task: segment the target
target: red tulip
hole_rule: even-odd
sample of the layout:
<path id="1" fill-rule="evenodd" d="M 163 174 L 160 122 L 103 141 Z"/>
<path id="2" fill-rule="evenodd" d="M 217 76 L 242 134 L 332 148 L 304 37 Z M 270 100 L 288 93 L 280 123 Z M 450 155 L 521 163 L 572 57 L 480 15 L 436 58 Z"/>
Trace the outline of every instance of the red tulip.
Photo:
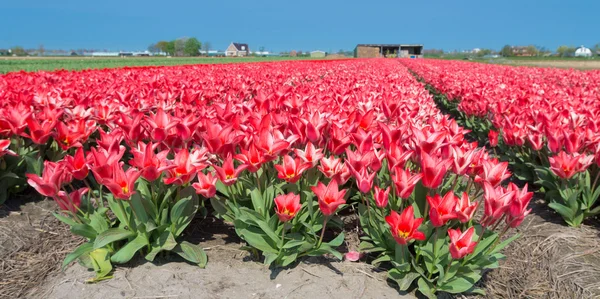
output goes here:
<path id="1" fill-rule="evenodd" d="M 480 223 L 485 227 L 490 226 L 497 222 L 509 208 L 511 204 L 511 201 L 514 195 L 514 191 L 507 190 L 500 186 L 495 188 L 488 182 L 484 182 L 484 215 Z"/>
<path id="2" fill-rule="evenodd" d="M 377 207 L 381 208 L 385 208 L 387 206 L 389 199 L 390 188 L 388 187 L 384 189 L 380 189 L 378 186 L 374 186 L 374 199 Z"/>
<path id="3" fill-rule="evenodd" d="M 169 130 L 174 127 L 179 123 L 175 118 L 165 112 L 162 108 L 158 108 L 156 113 L 152 114 L 145 119 L 148 124 L 152 128 L 151 135 L 153 141 L 157 142 L 161 142 L 165 140 L 169 134 Z"/>
<path id="4" fill-rule="evenodd" d="M 65 164 L 48 161 L 44 161 L 44 167 L 41 178 L 34 174 L 26 174 L 28 184 L 35 189 L 42 195 L 48 197 L 52 197 L 56 196 L 63 185 L 69 183 L 69 176 L 67 173 Z"/>
<path id="5" fill-rule="evenodd" d="M 187 148 L 184 148 L 177 153 L 173 161 L 168 161 L 168 168 L 166 169 L 165 176 L 163 182 L 168 185 L 173 184 L 180 186 L 184 185 L 190 182 L 195 177 L 198 170 L 192 163 L 190 159 L 190 154 Z"/>
<path id="6" fill-rule="evenodd" d="M 573 154 L 567 154 L 566 152 L 562 151 L 555 156 L 549 158 L 550 166 L 550 170 L 557 176 L 564 179 L 569 179 L 576 174 L 579 170 L 579 164 L 581 156 Z"/>
<path id="7" fill-rule="evenodd" d="M 369 193 L 371 190 L 374 178 L 377 174 L 378 173 L 374 172 L 369 173 L 369 171 L 367 167 L 363 167 L 363 168 L 357 171 L 357 170 L 353 168 L 351 164 L 348 164 L 348 167 L 351 173 L 354 177 L 356 181 L 359 191 L 363 193 Z"/>
<path id="8" fill-rule="evenodd" d="M 488 137 L 490 146 L 492 147 L 496 147 L 498 144 L 498 138 L 499 134 L 497 131 L 491 130 L 488 133 Z"/>
<path id="9" fill-rule="evenodd" d="M 332 156 L 328 158 L 321 158 L 320 163 L 321 164 L 317 167 L 319 171 L 328 178 L 331 178 L 341 172 L 343 165 L 340 158 L 336 158 L 335 156 Z"/>
<path id="10" fill-rule="evenodd" d="M 130 200 L 131 195 L 135 194 L 135 183 L 140 176 L 141 172 L 135 168 L 131 167 L 126 171 L 123 170 L 123 162 L 119 163 L 115 163 L 112 170 L 112 178 L 108 178 L 104 179 L 103 183 L 109 190 L 117 199 Z"/>
<path id="11" fill-rule="evenodd" d="M 461 198 L 457 201 L 455 209 L 455 214 L 457 218 L 461 223 L 465 223 L 469 221 L 473 216 L 478 206 L 479 202 L 477 201 L 472 203 L 469 198 L 469 195 L 465 192 L 463 192 Z"/>
<path id="12" fill-rule="evenodd" d="M 300 200 L 300 196 L 293 193 L 289 193 L 284 195 L 280 195 L 274 198 L 275 206 L 276 204 L 275 210 L 278 217 L 280 221 L 284 223 L 292 219 L 296 216 L 297 212 L 300 211 L 301 207 Z"/>
<path id="13" fill-rule="evenodd" d="M 315 167 L 318 163 L 324 156 L 322 153 L 322 149 L 316 149 L 314 145 L 310 142 L 309 141 L 306 145 L 306 146 L 304 151 L 299 149 L 294 149 L 294 153 L 295 152 L 297 157 L 298 157 L 305 162 L 311 164 L 312 166 L 310 167 Z"/>
<path id="14" fill-rule="evenodd" d="M 413 192 L 416 185 L 423 176 L 424 174 L 420 173 L 413 175 L 411 174 L 410 170 L 397 167 L 392 175 L 392 180 L 395 185 L 396 191 L 396 195 L 404 199 L 408 199 Z"/>
<path id="15" fill-rule="evenodd" d="M 290 143 L 283 139 L 276 139 L 274 135 L 270 132 L 265 130 L 260 134 L 260 137 L 255 145 L 265 153 L 265 158 L 267 161 L 271 161 L 275 159 L 280 153 L 290 147 Z"/>
<path id="16" fill-rule="evenodd" d="M 450 239 L 449 250 L 451 255 L 453 259 L 460 259 L 469 254 L 473 252 L 478 242 L 473 242 L 472 238 L 474 234 L 474 227 L 470 227 L 468 230 L 463 233 L 460 229 L 448 229 L 448 234 Z"/>
<path id="17" fill-rule="evenodd" d="M 278 178 L 282 179 L 290 183 L 295 183 L 299 180 L 301 176 L 304 171 L 311 167 L 311 164 L 304 162 L 298 158 L 294 159 L 288 155 L 284 155 L 282 165 L 277 164 L 275 167 L 278 173 Z"/>
<path id="18" fill-rule="evenodd" d="M 81 203 L 81 197 L 87 193 L 89 189 L 87 188 L 81 188 L 68 194 L 64 191 L 59 191 L 56 197 L 52 197 L 59 206 L 61 210 L 65 210 L 69 211 L 73 213 L 78 213 L 76 208 L 80 207 Z"/>
<path id="19" fill-rule="evenodd" d="M 228 155 L 224 161 L 221 167 L 214 165 L 213 166 L 219 179 L 224 185 L 229 186 L 233 185 L 237 180 L 239 176 L 248 166 L 244 164 L 239 166 L 235 169 L 231 155 Z"/>
<path id="20" fill-rule="evenodd" d="M 267 162 L 262 152 L 258 150 L 254 144 L 251 144 L 247 150 L 241 148 L 241 154 L 237 154 L 233 157 L 237 160 L 247 165 L 247 170 L 252 173 L 257 172 L 264 163 Z"/>
<path id="21" fill-rule="evenodd" d="M 434 189 L 441 185 L 443 179 L 446 173 L 448 167 L 452 162 L 449 160 L 437 158 L 434 158 L 425 152 L 421 152 L 421 169 L 423 176 L 421 180 L 423 186 L 430 189 Z"/>
<path id="22" fill-rule="evenodd" d="M 89 172 L 89 168 L 86 161 L 83 148 L 81 147 L 77 149 L 77 150 L 74 156 L 67 155 L 64 159 L 66 163 L 67 168 L 72 174 L 75 179 L 79 180 L 83 180 L 87 177 Z"/>
<path id="23" fill-rule="evenodd" d="M 166 157 L 169 153 L 169 150 L 165 150 L 155 154 L 154 150 L 159 145 L 158 143 L 154 144 L 151 142 L 147 144 L 138 141 L 138 148 L 132 148 L 131 152 L 133 155 L 133 159 L 129 160 L 129 164 L 138 168 L 141 172 L 141 176 L 147 181 L 152 182 L 159 178 L 163 171 L 178 167 L 174 164 L 168 165 Z"/>
<path id="24" fill-rule="evenodd" d="M 489 161 L 482 161 L 483 171 L 475 179 L 475 181 L 481 184 L 484 182 L 489 182 L 494 188 L 500 185 L 502 181 L 510 177 L 512 175 L 508 169 L 508 162 L 500 162 L 498 163 L 493 161 L 487 160 Z"/>
<path id="25" fill-rule="evenodd" d="M 316 186 L 312 186 L 311 189 L 315 194 L 318 198 L 319 205 L 320 209 L 325 216 L 328 216 L 334 213 L 340 205 L 346 202 L 344 198 L 347 190 L 339 190 L 337 182 L 333 180 L 326 186 L 320 182 Z"/>
<path id="26" fill-rule="evenodd" d="M 424 218 L 415 218 L 414 214 L 414 210 L 412 206 L 408 206 L 400 215 L 395 211 L 391 211 L 390 215 L 385 217 L 386 221 L 390 227 L 392 235 L 398 244 L 405 245 L 412 240 L 417 240 L 422 241 L 426 238 L 423 232 L 419 231 L 418 229 Z"/>
<path id="27" fill-rule="evenodd" d="M 217 181 L 217 177 L 211 173 L 205 174 L 199 171 L 197 175 L 198 182 L 191 185 L 196 191 L 196 193 L 201 195 L 206 198 L 212 198 L 216 193 L 216 189 L 215 185 Z"/>
<path id="28" fill-rule="evenodd" d="M 17 154 L 13 151 L 9 149 L 10 143 L 11 145 L 11 140 L 9 139 L 0 139 L 0 157 L 1 157 L 7 154 L 13 156 L 17 156 Z"/>
<path id="29" fill-rule="evenodd" d="M 430 206 L 429 213 L 430 218 L 432 223 L 435 227 L 439 227 L 445 225 L 449 220 L 456 219 L 457 217 L 455 210 L 458 200 L 458 199 L 451 190 L 442 198 L 438 193 L 433 197 L 427 196 L 426 199 Z"/>
<path id="30" fill-rule="evenodd" d="M 514 228 L 520 225 L 524 219 L 531 211 L 531 209 L 527 209 L 529 203 L 533 196 L 533 192 L 528 192 L 528 187 L 527 183 L 522 190 L 519 190 L 518 186 L 510 182 L 507 189 L 514 192 L 507 215 L 506 222 L 510 227 Z"/>

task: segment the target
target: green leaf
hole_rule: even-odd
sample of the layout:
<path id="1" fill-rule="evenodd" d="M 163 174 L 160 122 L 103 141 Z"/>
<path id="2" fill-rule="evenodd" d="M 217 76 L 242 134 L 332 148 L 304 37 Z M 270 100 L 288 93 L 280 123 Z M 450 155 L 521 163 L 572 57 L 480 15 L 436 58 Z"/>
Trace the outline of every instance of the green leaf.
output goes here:
<path id="1" fill-rule="evenodd" d="M 264 204 L 265 202 L 263 198 L 261 193 L 258 188 L 254 188 L 250 191 L 250 195 L 253 206 L 255 211 L 262 215 L 264 214 Z"/>
<path id="2" fill-rule="evenodd" d="M 359 245 L 359 251 L 362 252 L 368 253 L 375 252 L 385 251 L 386 249 L 379 247 L 377 247 L 371 243 L 364 241 L 362 241 Z"/>
<path id="3" fill-rule="evenodd" d="M 184 240 L 182 243 L 175 247 L 174 252 L 175 252 L 188 261 L 198 265 L 199 267 L 204 268 L 206 265 L 208 260 L 207 256 L 205 252 L 201 246 L 190 243 Z"/>
<path id="4" fill-rule="evenodd" d="M 433 284 L 425 279 L 426 278 L 421 277 L 417 282 L 418 286 L 418 290 L 425 296 L 431 299 L 436 299 L 435 290 Z"/>
<path id="5" fill-rule="evenodd" d="M 94 244 L 95 249 L 101 248 L 113 242 L 117 241 L 122 240 L 136 236 L 136 233 L 131 231 L 120 228 L 111 228 L 100 234 L 96 238 Z"/>
<path id="6" fill-rule="evenodd" d="M 490 254 L 494 254 L 499 252 L 504 248 L 510 243 L 520 237 L 520 234 L 516 233 L 518 234 L 516 234 L 505 240 L 496 246 L 490 253 Z"/>
<path id="7" fill-rule="evenodd" d="M 78 223 L 76 222 L 70 218 L 66 216 L 62 215 L 58 213 L 53 213 L 53 214 L 57 219 L 66 224 L 70 226 L 76 225 Z"/>
<path id="8" fill-rule="evenodd" d="M 220 216 L 227 214 L 228 211 L 227 211 L 224 198 L 222 199 L 215 197 L 211 197 L 210 200 L 211 205 L 216 212 L 217 215 Z"/>
<path id="9" fill-rule="evenodd" d="M 237 218 L 234 223 L 239 236 L 247 242 L 251 246 L 264 252 L 276 253 L 279 251 L 273 247 L 265 238 L 265 236 L 263 232 L 257 228 L 253 226 L 249 226 L 246 224 L 240 224 L 244 222 L 242 222 Z"/>
<path id="10" fill-rule="evenodd" d="M 144 205 L 142 201 L 146 200 L 141 196 L 139 192 L 132 195 L 129 201 L 129 204 L 134 213 L 136 220 L 143 224 L 144 224 L 148 223 L 149 219 L 149 218 Z"/>
<path id="11" fill-rule="evenodd" d="M 73 261 L 81 256 L 90 252 L 93 250 L 93 244 L 90 242 L 86 242 L 77 247 L 74 251 L 68 254 L 65 258 L 62 265 L 62 270 L 64 270 L 68 264 L 69 264 Z"/>
<path id="12" fill-rule="evenodd" d="M 94 269 L 96 273 L 96 277 L 89 282 L 95 282 L 101 280 L 109 274 L 112 270 L 112 265 L 110 261 L 109 255 L 109 251 L 104 248 L 98 248 L 89 253 Z"/>
<path id="13" fill-rule="evenodd" d="M 339 246 L 343 243 L 344 239 L 344 234 L 342 231 L 338 236 L 329 242 L 328 243 L 331 247 L 335 247 L 334 248 Z"/>
<path id="14" fill-rule="evenodd" d="M 171 211 L 170 216 L 171 221 L 173 224 L 173 229 L 172 231 L 175 236 L 179 236 L 192 220 L 196 214 L 199 204 L 199 199 L 196 193 L 194 188 L 190 186 L 184 189 L 180 193 L 181 199 L 174 205 Z"/>
<path id="15" fill-rule="evenodd" d="M 105 217 L 105 213 L 106 209 L 103 209 L 104 212 L 100 211 L 100 209 L 89 216 L 90 222 L 90 226 L 94 228 L 95 231 L 99 234 L 109 229 L 109 225 L 108 221 Z"/>
<path id="16" fill-rule="evenodd" d="M 414 192 L 414 199 L 415 199 L 413 204 L 415 216 L 415 218 L 420 218 L 427 214 L 427 211 L 425 211 L 425 207 L 427 202 L 426 199 L 427 192 L 427 188 L 423 186 L 421 182 L 419 181 L 416 185 L 413 192 Z"/>
<path id="17" fill-rule="evenodd" d="M 113 196 L 109 194 L 109 196 L 107 196 L 107 201 L 110 209 L 117 218 L 119 222 L 128 226 L 129 226 L 128 219 L 124 213 L 121 209 L 117 201 L 118 199 L 115 200 Z"/>
<path id="18" fill-rule="evenodd" d="M 438 286 L 438 290 L 441 290 L 452 294 L 456 294 L 465 292 L 473 287 L 474 285 L 481 277 L 480 275 L 475 273 L 470 270 L 465 271 L 471 271 L 468 276 L 463 274 L 464 275 L 457 275 L 443 284 Z"/>
<path id="19" fill-rule="evenodd" d="M 144 258 L 149 261 L 153 261 L 158 253 L 162 251 L 169 251 L 174 249 L 178 245 L 173 235 L 170 231 L 167 230 L 162 232 L 160 236 L 152 242 L 152 250 Z"/>
<path id="20" fill-rule="evenodd" d="M 137 237 L 132 240 L 126 244 L 119 250 L 111 256 L 111 262 L 118 264 L 121 264 L 129 262 L 132 259 L 136 252 L 148 245 L 148 239 L 142 234 L 138 234 Z"/>
<path id="21" fill-rule="evenodd" d="M 297 250 L 296 252 L 294 252 L 285 256 L 282 261 L 282 267 L 285 267 L 296 261 L 298 254 Z"/>
<path id="22" fill-rule="evenodd" d="M 72 226 L 71 227 L 71 232 L 77 235 L 85 237 L 91 240 L 92 240 L 96 238 L 98 234 L 94 228 L 89 225 L 85 224 L 76 224 Z"/>
<path id="23" fill-rule="evenodd" d="M 282 249 L 288 249 L 301 246 L 307 242 L 304 240 L 291 240 L 287 242 L 282 246 Z"/>
<path id="24" fill-rule="evenodd" d="M 416 278 L 420 277 L 420 274 L 415 272 L 402 272 L 396 269 L 392 269 L 388 271 L 388 278 L 389 278 L 395 281 L 398 285 L 400 291 L 404 291 L 408 290 Z"/>

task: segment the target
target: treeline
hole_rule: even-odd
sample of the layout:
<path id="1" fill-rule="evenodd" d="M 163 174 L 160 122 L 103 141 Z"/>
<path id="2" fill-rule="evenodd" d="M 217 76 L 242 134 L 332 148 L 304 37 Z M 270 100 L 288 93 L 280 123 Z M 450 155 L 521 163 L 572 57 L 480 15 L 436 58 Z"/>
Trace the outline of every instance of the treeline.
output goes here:
<path id="1" fill-rule="evenodd" d="M 155 53 L 162 53 L 166 55 L 175 56 L 200 56 L 200 51 L 203 47 L 203 45 L 197 38 L 193 37 L 185 37 L 174 40 L 168 41 L 159 41 L 153 44 L 148 47 L 148 51 Z M 206 48 L 210 43 L 206 42 L 205 45 L 206 51 L 209 48 Z"/>

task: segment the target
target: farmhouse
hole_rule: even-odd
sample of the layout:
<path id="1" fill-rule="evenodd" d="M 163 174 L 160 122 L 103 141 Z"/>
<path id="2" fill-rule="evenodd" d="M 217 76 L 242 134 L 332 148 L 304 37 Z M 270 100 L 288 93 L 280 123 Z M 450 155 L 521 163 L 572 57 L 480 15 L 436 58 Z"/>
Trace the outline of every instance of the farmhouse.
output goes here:
<path id="1" fill-rule="evenodd" d="M 422 58 L 423 54 L 423 44 L 358 44 L 354 51 L 354 57 L 359 58 L 391 57 Z"/>
<path id="2" fill-rule="evenodd" d="M 226 56 L 233 57 L 237 57 L 248 56 L 250 52 L 249 49 L 248 44 L 242 43 L 236 43 L 232 42 L 228 47 L 226 50 Z"/>

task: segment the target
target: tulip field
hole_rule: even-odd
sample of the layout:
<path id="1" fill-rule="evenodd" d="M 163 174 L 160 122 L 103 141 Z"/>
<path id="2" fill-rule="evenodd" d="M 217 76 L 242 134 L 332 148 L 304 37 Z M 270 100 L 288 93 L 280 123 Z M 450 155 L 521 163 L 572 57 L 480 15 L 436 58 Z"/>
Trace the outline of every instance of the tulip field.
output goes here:
<path id="1" fill-rule="evenodd" d="M 233 231 L 251 260 L 271 269 L 294 269 L 311 257 L 373 265 L 399 291 L 434 298 L 444 293 L 486 296 L 495 273 L 517 256 L 503 254 L 528 232 L 532 201 L 539 197 L 571 227 L 558 225 L 561 229 L 585 231 L 599 213 L 600 137 L 596 115 L 600 112 L 600 73 L 500 66 L 437 60 L 358 59 L 347 60 L 250 63 L 24 73 L 10 73 L 0 76 L 0 186 L 0 203 L 27 195 L 52 199 L 57 205 L 54 215 L 80 242 L 66 254 L 61 266 L 90 269 L 85 282 L 100 287 L 114 279 L 120 268 L 177 257 L 197 267 L 194 271 L 210 271 L 210 264 L 219 261 L 202 242 L 193 242 L 193 235 L 204 219 L 218 219 Z M 347 219 L 356 218 L 356 229 L 348 230 Z M 357 234 L 357 243 L 350 242 L 352 233 Z"/>

